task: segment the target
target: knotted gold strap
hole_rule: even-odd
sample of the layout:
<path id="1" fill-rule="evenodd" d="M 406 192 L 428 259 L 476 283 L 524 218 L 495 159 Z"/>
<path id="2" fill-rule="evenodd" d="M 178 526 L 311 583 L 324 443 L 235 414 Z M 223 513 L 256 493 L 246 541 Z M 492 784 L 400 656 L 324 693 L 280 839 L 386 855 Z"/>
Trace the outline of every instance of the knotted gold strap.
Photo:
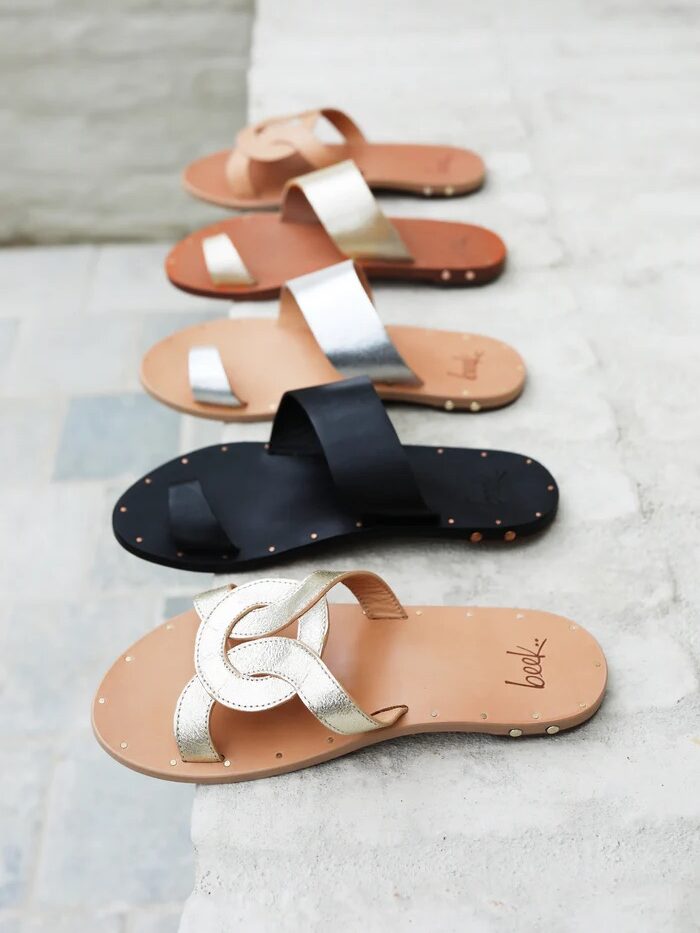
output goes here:
<path id="1" fill-rule="evenodd" d="M 344 255 L 350 258 L 401 261 L 412 262 L 412 256 L 396 229 L 384 214 L 354 162 L 347 160 L 287 181 L 282 196 L 282 220 L 303 223 L 320 222 L 329 236 Z"/>
<path id="2" fill-rule="evenodd" d="M 325 593 L 341 581 L 353 592 L 369 619 L 404 619 L 407 615 L 389 587 L 376 575 L 366 572 L 337 573 L 319 570 L 299 584 L 289 580 L 261 580 L 227 591 L 221 588 L 199 598 L 194 604 L 202 620 L 195 642 L 195 674 L 178 699 L 174 720 L 174 733 L 184 761 L 220 761 L 209 731 L 210 713 L 215 701 L 232 709 L 253 711 L 273 708 L 298 695 L 310 711 L 330 729 L 341 734 L 353 734 L 391 726 L 406 712 L 406 706 L 393 706 L 370 715 L 361 710 L 320 659 L 328 633 L 328 613 Z M 270 637 L 293 621 L 298 621 L 297 638 Z M 247 641 L 228 650 L 228 637 Z"/>

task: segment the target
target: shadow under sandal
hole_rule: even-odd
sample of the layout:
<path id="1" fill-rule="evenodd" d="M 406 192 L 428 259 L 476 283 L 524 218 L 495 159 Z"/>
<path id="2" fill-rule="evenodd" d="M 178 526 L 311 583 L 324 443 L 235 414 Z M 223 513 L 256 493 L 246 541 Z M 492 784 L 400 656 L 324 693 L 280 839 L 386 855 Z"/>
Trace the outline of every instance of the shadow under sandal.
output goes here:
<path id="1" fill-rule="evenodd" d="M 280 213 L 252 213 L 230 218 L 191 234 L 173 247 L 166 260 L 166 272 L 172 284 L 194 294 L 232 299 L 259 299 L 276 296 L 285 281 L 349 258 L 355 259 L 369 277 L 465 286 L 484 284 L 496 278 L 505 266 L 506 250 L 501 238 L 484 228 L 459 222 L 386 217 L 354 163 L 346 161 L 294 179 L 286 184 Z"/>
<path id="2" fill-rule="evenodd" d="M 269 579 L 211 590 L 194 599 L 194 609 L 161 625 L 123 653 L 104 677 L 93 704 L 93 728 L 102 748 L 123 764 L 142 773 L 169 780 L 203 783 L 246 781 L 298 770 L 398 736 L 428 732 L 474 732 L 515 737 L 526 735 L 550 736 L 588 720 L 601 705 L 608 671 L 601 647 L 587 631 L 564 617 L 533 610 L 426 606 L 404 608 L 384 581 L 373 573 L 317 571 L 300 583 L 285 579 Z M 327 604 L 326 593 L 339 582 L 348 587 L 360 604 Z"/>
<path id="3" fill-rule="evenodd" d="M 483 336 L 418 327 L 394 326 L 385 328 L 375 310 L 368 282 L 349 260 L 287 282 L 282 291 L 278 319 L 244 318 L 214 320 L 186 328 L 157 343 L 146 353 L 141 366 L 141 382 L 150 395 L 178 411 L 221 421 L 271 420 L 285 391 L 363 374 L 372 378 L 382 399 L 474 412 L 511 403 L 522 391 L 525 379 L 525 365 L 517 352 L 505 343 Z"/>
<path id="4" fill-rule="evenodd" d="M 467 538 L 473 542 L 490 539 L 510 542 L 543 529 L 554 519 L 559 492 L 550 473 L 533 459 L 518 454 L 495 451 L 401 445 L 386 411 L 368 379 L 360 378 L 285 393 L 275 419 L 269 443 L 229 443 L 205 448 L 168 462 L 137 482 L 119 499 L 113 514 L 113 530 L 121 545 L 139 557 L 169 566 L 204 572 L 230 572 L 345 540 L 362 541 L 373 536 Z"/>
<path id="5" fill-rule="evenodd" d="M 370 187 L 423 195 L 449 197 L 467 194 L 483 185 L 485 170 L 482 158 L 469 150 L 445 145 L 381 144 L 369 142 L 351 118 L 338 109 L 326 108 L 270 119 L 246 127 L 238 133 L 234 150 L 220 151 L 196 160 L 188 166 L 183 174 L 183 185 L 189 193 L 206 201 L 225 207 L 240 209 L 275 207 L 280 204 L 285 182 L 299 175 L 349 159 L 357 164 Z M 335 143 L 322 141 L 314 132 L 321 119 L 327 120 L 343 138 Z"/>

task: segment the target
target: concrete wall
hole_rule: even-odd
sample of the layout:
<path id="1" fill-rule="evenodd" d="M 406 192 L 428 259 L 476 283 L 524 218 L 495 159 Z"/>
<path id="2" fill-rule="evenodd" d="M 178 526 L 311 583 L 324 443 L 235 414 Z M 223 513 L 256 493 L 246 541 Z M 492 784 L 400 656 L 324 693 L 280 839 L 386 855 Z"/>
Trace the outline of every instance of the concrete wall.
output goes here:
<path id="1" fill-rule="evenodd" d="M 184 195 L 178 175 L 187 161 L 201 153 L 228 145 L 245 119 L 248 54 L 254 0 L 129 0 L 106 3 L 86 0 L 6 0 L 0 8 L 0 243 L 173 238 L 221 213 Z"/>

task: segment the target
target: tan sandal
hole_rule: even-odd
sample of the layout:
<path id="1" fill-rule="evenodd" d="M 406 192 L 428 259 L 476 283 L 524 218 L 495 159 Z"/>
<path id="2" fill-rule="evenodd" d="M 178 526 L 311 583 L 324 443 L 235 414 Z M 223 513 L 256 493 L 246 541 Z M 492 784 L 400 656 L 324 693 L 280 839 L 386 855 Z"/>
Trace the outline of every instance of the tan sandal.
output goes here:
<path id="1" fill-rule="evenodd" d="M 204 228 L 176 244 L 166 259 L 166 272 L 172 284 L 197 295 L 235 299 L 267 298 L 278 294 L 283 282 L 349 258 L 355 259 L 369 277 L 431 282 L 447 285 L 468 286 L 484 284 L 497 277 L 505 266 L 506 250 L 501 238 L 484 228 L 459 222 L 386 217 L 356 166 L 349 160 L 294 179 L 285 185 L 281 212 L 244 214 Z"/>
<path id="2" fill-rule="evenodd" d="M 385 582 L 373 573 L 317 571 L 300 583 L 284 579 L 266 579 L 212 590 L 196 598 L 193 609 L 156 628 L 121 655 L 103 679 L 93 704 L 93 728 L 102 747 L 122 764 L 142 773 L 168 780 L 203 783 L 239 782 L 298 770 L 385 740 L 423 732 L 473 732 L 507 736 L 552 735 L 588 720 L 602 703 L 608 669 L 601 648 L 587 631 L 564 617 L 533 610 L 431 606 L 403 607 Z M 347 585 L 360 604 L 327 604 L 326 593 L 339 582 Z"/>
<path id="3" fill-rule="evenodd" d="M 280 204 L 285 183 L 296 176 L 349 159 L 356 163 L 370 187 L 423 195 L 447 197 L 468 194 L 483 185 L 485 174 L 484 163 L 478 155 L 465 149 L 442 145 L 382 144 L 369 143 L 352 119 L 340 110 L 325 108 L 266 120 L 240 130 L 233 150 L 220 151 L 194 161 L 184 170 L 183 183 L 187 191 L 200 199 L 225 207 L 240 209 L 276 207 Z M 341 143 L 325 143 L 313 133 L 320 118 L 324 118 L 344 137 Z"/>
<path id="4" fill-rule="evenodd" d="M 349 376 L 369 375 L 382 399 L 476 412 L 509 404 L 522 392 L 525 380 L 524 361 L 512 347 L 490 337 L 405 326 L 383 326 L 376 312 L 366 280 L 350 260 L 287 282 L 282 294 L 278 319 L 221 319 L 183 329 L 153 346 L 145 355 L 141 369 L 142 385 L 154 398 L 179 411 L 221 421 L 271 420 L 286 390 L 333 382 Z"/>

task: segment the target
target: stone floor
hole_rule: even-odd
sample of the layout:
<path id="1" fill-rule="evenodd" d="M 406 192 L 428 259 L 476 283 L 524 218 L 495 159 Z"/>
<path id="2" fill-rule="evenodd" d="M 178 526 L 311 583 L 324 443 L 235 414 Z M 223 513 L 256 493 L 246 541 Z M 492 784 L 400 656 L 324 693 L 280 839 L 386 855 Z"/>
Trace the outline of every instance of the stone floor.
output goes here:
<path id="1" fill-rule="evenodd" d="M 700 240 L 697 6 L 688 2 L 477 3 L 473 0 L 357 0 L 352 4 L 259 0 L 250 84 L 253 117 L 331 102 L 351 111 L 372 136 L 437 140 L 473 146 L 491 167 L 488 186 L 472 198 L 440 202 L 387 198 L 390 212 L 470 220 L 496 228 L 510 246 L 510 268 L 497 284 L 470 292 L 382 284 L 375 292 L 385 320 L 480 332 L 511 342 L 530 367 L 526 394 L 508 410 L 473 416 L 392 407 L 391 414 L 404 442 L 499 447 L 527 452 L 548 465 L 561 483 L 562 505 L 557 523 L 541 539 L 506 549 L 450 544 L 394 544 L 326 555 L 326 566 L 362 564 L 385 574 L 405 602 L 531 606 L 571 615 L 596 633 L 608 655 L 612 674 L 608 700 L 590 725 L 555 739 L 522 741 L 456 736 L 403 740 L 298 774 L 246 785 L 197 788 L 190 836 L 191 788 L 153 781 L 120 768 L 99 749 L 89 733 L 89 701 L 100 676 L 122 647 L 181 606 L 211 579 L 142 563 L 116 546 L 108 523 L 111 506 L 120 489 L 156 462 L 219 439 L 264 439 L 267 425 L 227 427 L 176 415 L 142 395 L 136 374 L 143 349 L 178 327 L 225 313 L 220 304 L 179 294 L 163 280 L 163 245 L 0 251 L 0 587 L 7 620 L 0 630 L 0 725 L 13 753 L 0 773 L 0 932 L 163 933 L 176 929 L 188 893 L 180 931 L 285 930 L 588 931 L 689 931 L 700 927 L 700 798 L 699 654 L 697 634 L 700 427 L 693 402 L 700 340 L 696 321 Z M 314 566 L 308 560 L 280 565 L 281 573 L 300 577 Z M 272 314 L 270 304 L 237 308 L 237 314 Z"/>

